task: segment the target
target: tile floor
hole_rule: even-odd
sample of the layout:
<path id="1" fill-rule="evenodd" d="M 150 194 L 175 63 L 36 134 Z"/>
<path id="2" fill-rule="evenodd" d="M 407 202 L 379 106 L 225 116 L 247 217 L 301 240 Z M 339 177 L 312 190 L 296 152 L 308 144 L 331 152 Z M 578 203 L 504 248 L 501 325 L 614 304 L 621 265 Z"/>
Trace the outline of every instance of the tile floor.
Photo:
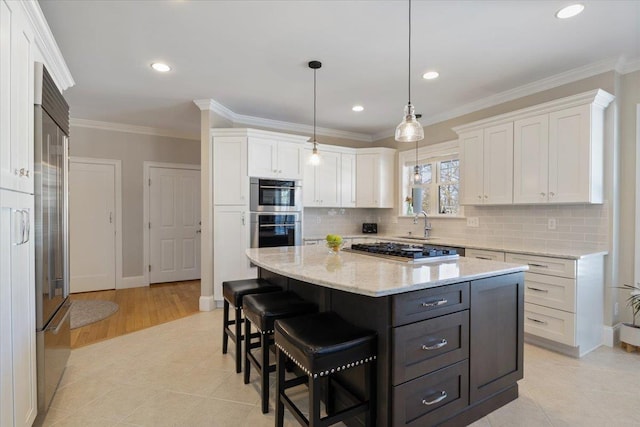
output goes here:
<path id="1" fill-rule="evenodd" d="M 47 426 L 253 426 L 274 426 L 273 411 L 264 416 L 260 410 L 257 378 L 254 374 L 250 385 L 243 385 L 242 374 L 235 373 L 232 353 L 222 356 L 221 351 L 221 326 L 222 309 L 206 313 L 201 313 L 72 351 L 65 375 L 43 424 Z M 570 358 L 525 344 L 525 377 L 520 383 L 520 398 L 475 423 L 473 427 L 532 426 L 640 426 L 640 354 L 602 347 L 579 360 Z M 286 426 L 298 425 L 287 412 Z M 297 400 L 303 401 L 306 395 L 302 386 Z"/>

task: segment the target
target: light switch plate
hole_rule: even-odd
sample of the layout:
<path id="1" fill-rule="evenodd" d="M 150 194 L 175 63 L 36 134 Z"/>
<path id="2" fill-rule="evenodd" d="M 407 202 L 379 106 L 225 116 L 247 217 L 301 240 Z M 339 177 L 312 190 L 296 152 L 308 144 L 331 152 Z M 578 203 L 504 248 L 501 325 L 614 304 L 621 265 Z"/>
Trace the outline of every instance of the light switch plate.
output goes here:
<path id="1" fill-rule="evenodd" d="M 554 218 L 549 218 L 548 221 L 548 229 L 551 230 L 556 230 L 557 226 L 557 220 Z"/>

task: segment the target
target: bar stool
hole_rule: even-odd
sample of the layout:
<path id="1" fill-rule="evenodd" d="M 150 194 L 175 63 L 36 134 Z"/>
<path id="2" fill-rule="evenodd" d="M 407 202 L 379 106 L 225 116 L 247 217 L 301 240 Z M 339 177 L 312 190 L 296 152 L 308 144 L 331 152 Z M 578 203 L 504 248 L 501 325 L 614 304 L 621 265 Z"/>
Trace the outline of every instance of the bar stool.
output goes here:
<path id="1" fill-rule="evenodd" d="M 223 314 L 223 336 L 222 353 L 226 355 L 228 347 L 228 339 L 231 338 L 235 342 L 236 358 L 236 373 L 241 372 L 241 367 L 242 353 L 241 348 L 243 336 L 242 335 L 241 325 L 243 321 L 242 316 L 242 309 L 243 297 L 250 294 L 280 291 L 283 290 L 278 286 L 274 285 L 263 279 L 248 279 L 223 282 L 224 311 Z M 235 316 L 234 320 L 229 320 L 229 307 L 230 303 L 235 309 Z M 231 324 L 235 326 L 234 331 L 230 329 Z"/>
<path id="2" fill-rule="evenodd" d="M 316 427 L 328 426 L 365 412 L 365 426 L 374 426 L 375 422 L 377 337 L 376 333 L 355 326 L 344 320 L 333 312 L 323 312 L 317 314 L 275 321 L 274 334 L 276 350 L 277 392 L 276 417 L 276 427 L 282 427 L 284 420 L 284 406 L 288 408 L 301 425 Z M 364 380 L 365 395 L 362 400 L 340 385 L 333 374 L 364 364 L 365 371 Z M 309 421 L 285 393 L 287 389 L 308 381 L 309 391 Z M 331 392 L 332 385 L 340 389 L 358 403 L 334 414 Z M 284 363 L 290 358 L 306 375 L 285 381 Z M 325 402 L 327 417 L 320 418 L 321 384 L 326 377 L 327 383 Z"/>
<path id="3" fill-rule="evenodd" d="M 275 320 L 288 318 L 317 312 L 317 305 L 304 300 L 291 291 L 283 291 L 249 295 L 245 296 L 243 302 L 243 308 L 245 319 L 245 332 L 244 369 L 244 383 L 249 384 L 251 365 L 253 364 L 258 372 L 261 380 L 262 413 L 268 413 L 269 391 L 269 373 L 275 371 L 276 364 L 269 365 L 270 344 L 273 344 L 273 332 Z M 261 348 L 261 358 L 260 362 L 251 351 L 256 348 Z M 251 334 L 251 324 L 258 330 L 258 334 Z M 260 338 L 258 342 L 251 342 L 256 335 Z"/>

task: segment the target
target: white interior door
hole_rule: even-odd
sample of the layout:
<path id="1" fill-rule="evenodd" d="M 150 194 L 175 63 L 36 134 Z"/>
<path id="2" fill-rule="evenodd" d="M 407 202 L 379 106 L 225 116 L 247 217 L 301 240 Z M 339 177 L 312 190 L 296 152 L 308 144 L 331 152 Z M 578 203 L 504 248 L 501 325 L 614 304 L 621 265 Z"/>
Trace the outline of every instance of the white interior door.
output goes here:
<path id="1" fill-rule="evenodd" d="M 116 191 L 116 168 L 114 164 L 85 163 L 72 160 L 70 164 L 69 181 L 70 269 L 70 293 L 115 289 L 116 269 L 116 213 L 115 209 Z"/>
<path id="2" fill-rule="evenodd" d="M 149 243 L 150 265 L 149 279 L 151 283 L 156 283 L 200 279 L 200 170 L 151 167 L 149 171 L 150 180 L 149 203 L 150 233 Z"/>

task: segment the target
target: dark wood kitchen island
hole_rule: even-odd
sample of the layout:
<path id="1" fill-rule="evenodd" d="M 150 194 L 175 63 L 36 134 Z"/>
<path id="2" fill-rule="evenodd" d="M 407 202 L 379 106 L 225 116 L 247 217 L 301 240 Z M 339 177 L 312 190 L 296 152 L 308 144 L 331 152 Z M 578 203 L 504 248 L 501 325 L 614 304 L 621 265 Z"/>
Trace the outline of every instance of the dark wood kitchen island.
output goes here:
<path id="1" fill-rule="evenodd" d="M 259 267 L 259 276 L 297 293 L 304 298 L 318 303 L 321 310 L 332 310 L 354 324 L 374 330 L 378 333 L 378 359 L 377 426 L 398 426 L 467 425 L 518 397 L 518 382 L 523 376 L 524 272 L 527 266 L 467 258 L 413 264 L 350 252 L 330 253 L 324 246 L 306 246 L 248 249 L 246 253 L 250 260 Z M 345 372 L 341 379 L 357 389 L 360 385 L 360 373 L 357 368 Z M 335 404 L 338 410 L 343 405 L 338 394 Z"/>

